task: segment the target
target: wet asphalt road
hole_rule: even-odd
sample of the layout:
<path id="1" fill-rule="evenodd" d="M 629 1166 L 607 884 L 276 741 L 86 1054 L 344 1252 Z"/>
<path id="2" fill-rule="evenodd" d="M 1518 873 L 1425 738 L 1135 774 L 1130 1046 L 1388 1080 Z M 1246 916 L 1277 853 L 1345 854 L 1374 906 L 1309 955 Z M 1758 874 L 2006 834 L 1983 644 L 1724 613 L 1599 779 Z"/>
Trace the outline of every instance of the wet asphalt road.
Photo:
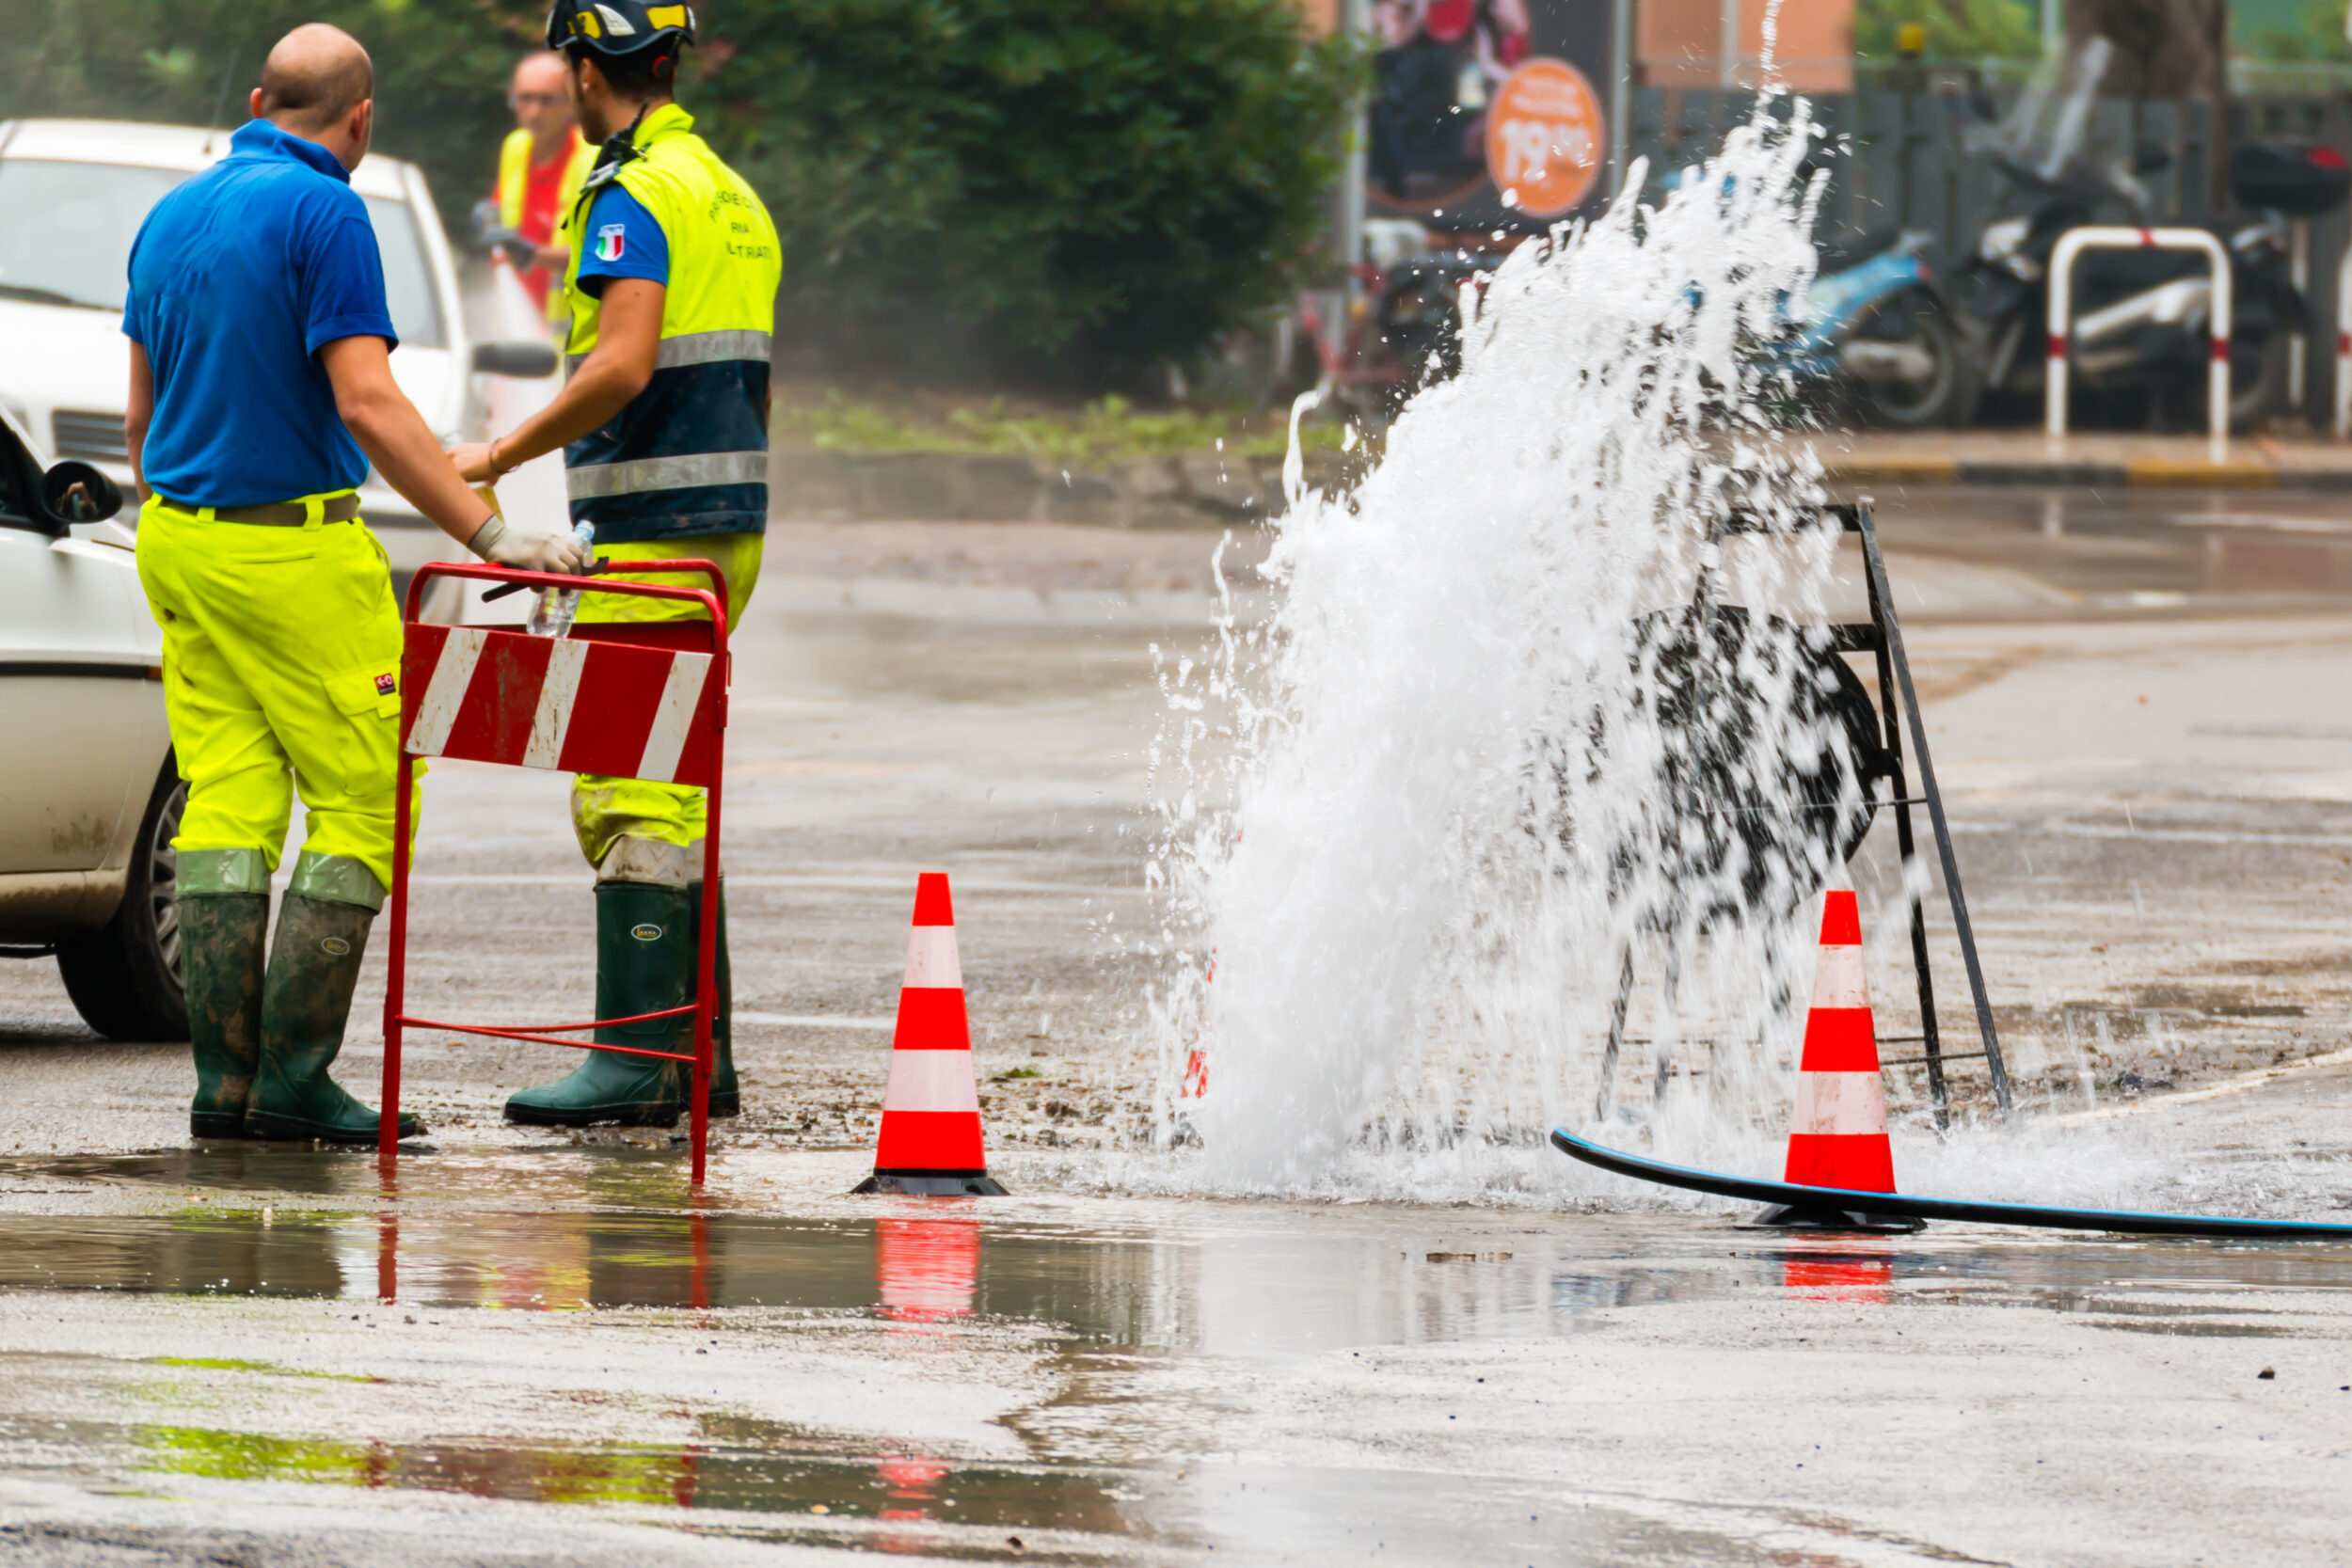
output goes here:
<path id="1" fill-rule="evenodd" d="M 1209 536 L 1021 526 L 798 524 L 779 527 L 738 652 L 727 847 L 748 1116 L 723 1132 L 708 1201 L 691 1205 L 660 1134 L 553 1137 L 503 1127 L 502 1094 L 566 1065 L 548 1048 L 421 1040 L 406 1071 L 441 1152 L 405 1161 L 392 1186 L 365 1156 L 184 1148 L 185 1047 L 103 1044 L 82 1031 L 46 964 L 0 968 L 0 1561 L 688 1561 L 840 1552 L 1086 1561 L 2333 1562 L 2352 1513 L 2352 1250 L 2110 1242 L 1942 1227 L 1917 1238 L 1799 1242 L 1602 1185 L 1579 1200 L 1494 1211 L 1145 1197 L 1116 1148 L 1141 1099 L 1133 1012 L 1145 970 L 1120 943 L 1143 920 L 1136 813 L 1156 712 L 1149 649 L 1200 637 Z M 2351 1074 L 2352 882 L 2352 507 L 2322 496 L 2015 492 L 1877 498 L 2003 1033 L 2040 1134 L 2077 1148 L 2282 1173 L 2281 1212 L 2352 1208 Z M 464 1018 L 544 1019 L 587 996 L 590 901 L 554 777 L 443 764 L 429 784 L 411 996 Z M 914 872 L 951 872 L 994 1164 L 1021 1196 L 988 1206 L 842 1198 L 868 1160 Z M 364 1093 L 379 1059 L 364 1000 L 344 1060 Z M 1915 1069 L 1893 1069 L 1898 1105 L 1920 1103 Z M 1938 988 L 1963 996 L 1956 958 L 1939 949 Z M 1865 889 L 1892 877 L 1874 845 Z"/>

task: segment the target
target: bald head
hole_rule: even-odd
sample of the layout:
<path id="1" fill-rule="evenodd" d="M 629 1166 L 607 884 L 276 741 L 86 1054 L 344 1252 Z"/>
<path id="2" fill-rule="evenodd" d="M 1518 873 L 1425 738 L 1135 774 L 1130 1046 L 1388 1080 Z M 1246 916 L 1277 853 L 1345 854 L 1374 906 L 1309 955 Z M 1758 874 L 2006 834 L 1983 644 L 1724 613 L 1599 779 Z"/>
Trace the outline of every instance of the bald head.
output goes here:
<path id="1" fill-rule="evenodd" d="M 510 83 L 509 103 L 518 127 L 532 135 L 533 163 L 544 163 L 558 153 L 571 136 L 575 118 L 565 87 L 565 69 L 561 55 L 549 51 L 540 51 L 524 57 L 516 67 Z"/>
<path id="2" fill-rule="evenodd" d="M 294 28 L 276 44 L 264 61 L 255 113 L 289 132 L 313 139 L 347 120 L 373 94 L 373 66 L 366 52 L 353 37 L 331 25 L 313 23 Z"/>

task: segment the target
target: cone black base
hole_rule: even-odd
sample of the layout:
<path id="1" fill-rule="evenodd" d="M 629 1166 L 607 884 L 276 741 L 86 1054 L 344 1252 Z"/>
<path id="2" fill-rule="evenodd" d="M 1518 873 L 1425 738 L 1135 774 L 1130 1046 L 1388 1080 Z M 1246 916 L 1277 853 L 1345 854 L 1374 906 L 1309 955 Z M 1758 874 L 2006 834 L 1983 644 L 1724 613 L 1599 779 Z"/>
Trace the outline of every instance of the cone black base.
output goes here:
<path id="1" fill-rule="evenodd" d="M 1742 1229 L 1789 1229 L 1901 1234 L 1923 1230 L 1926 1222 L 1913 1217 L 1875 1214 L 1859 1211 L 1782 1205 L 1772 1205 L 1737 1227 Z"/>
<path id="2" fill-rule="evenodd" d="M 1006 1189 L 984 1171 L 954 1171 L 898 1172 L 878 1170 L 852 1190 L 852 1195 L 945 1196 L 1009 1196 Z"/>

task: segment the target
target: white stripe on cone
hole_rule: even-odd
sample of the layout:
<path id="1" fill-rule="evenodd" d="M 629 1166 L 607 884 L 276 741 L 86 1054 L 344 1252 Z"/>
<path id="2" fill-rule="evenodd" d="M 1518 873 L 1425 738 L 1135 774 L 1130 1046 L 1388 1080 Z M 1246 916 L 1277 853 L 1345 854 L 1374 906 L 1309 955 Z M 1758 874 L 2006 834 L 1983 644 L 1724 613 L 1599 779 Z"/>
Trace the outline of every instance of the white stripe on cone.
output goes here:
<path id="1" fill-rule="evenodd" d="M 1862 947 L 1842 945 L 1820 947 L 1812 990 L 1811 1006 L 1830 1008 L 1866 1008 L 1869 1006 Z"/>
<path id="2" fill-rule="evenodd" d="M 1812 1072 L 1799 1073 L 1790 1132 L 1804 1134 L 1885 1134 L 1886 1119 L 1881 1076 L 1874 1072 Z"/>
<path id="3" fill-rule="evenodd" d="M 913 927 L 911 930 L 903 985 L 910 989 L 961 989 L 962 983 L 954 927 Z"/>
<path id="4" fill-rule="evenodd" d="M 893 1051 L 883 1105 L 884 1112 L 960 1112 L 978 1116 L 979 1110 L 974 1069 L 969 1050 L 899 1050 Z"/>

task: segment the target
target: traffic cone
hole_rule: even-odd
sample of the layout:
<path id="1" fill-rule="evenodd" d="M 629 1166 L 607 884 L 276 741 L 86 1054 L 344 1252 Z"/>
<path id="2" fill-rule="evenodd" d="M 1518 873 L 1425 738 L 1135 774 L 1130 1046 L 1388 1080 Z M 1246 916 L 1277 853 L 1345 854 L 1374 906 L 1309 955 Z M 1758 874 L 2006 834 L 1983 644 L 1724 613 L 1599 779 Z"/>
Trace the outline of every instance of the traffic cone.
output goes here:
<path id="1" fill-rule="evenodd" d="M 1002 1196 L 1006 1189 L 988 1176 L 947 877 L 927 872 L 919 878 L 873 1175 L 852 1192 L 916 1195 Z"/>
<path id="2" fill-rule="evenodd" d="M 1189 1050 L 1180 1086 L 1180 1099 L 1198 1099 L 1205 1095 L 1208 1085 L 1208 1069 L 1204 1045 L 1200 1040 L 1206 1030 L 1202 1027 Z M 1203 977 L 1204 992 L 1202 1003 L 1204 1013 L 1206 1005 L 1205 987 L 1214 981 L 1216 956 L 1213 950 Z"/>
<path id="3" fill-rule="evenodd" d="M 1820 952 L 1799 1066 L 1784 1181 L 1793 1184 L 1887 1193 L 1896 1191 L 1873 1018 L 1867 993 L 1856 895 L 1851 889 L 1831 889 L 1824 894 Z M 1775 1206 L 1759 1214 L 1754 1224 L 1774 1227 L 1916 1230 L 1921 1221 L 1823 1208 Z"/>

